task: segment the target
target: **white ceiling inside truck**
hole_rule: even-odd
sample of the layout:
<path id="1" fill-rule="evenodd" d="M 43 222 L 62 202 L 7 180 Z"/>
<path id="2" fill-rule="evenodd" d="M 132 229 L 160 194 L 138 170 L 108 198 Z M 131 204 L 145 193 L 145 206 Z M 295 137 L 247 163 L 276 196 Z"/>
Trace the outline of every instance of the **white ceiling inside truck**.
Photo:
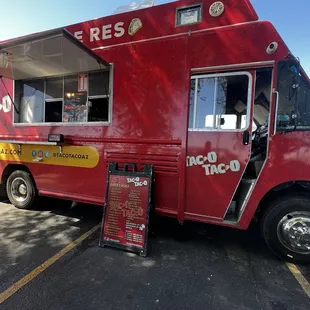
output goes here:
<path id="1" fill-rule="evenodd" d="M 95 54 L 71 34 L 64 29 L 57 29 L 50 31 L 44 32 L 0 43 L 0 76 L 15 80 L 39 78 L 53 76 L 61 76 L 73 73 L 85 72 L 108 68 L 109 64 Z"/>

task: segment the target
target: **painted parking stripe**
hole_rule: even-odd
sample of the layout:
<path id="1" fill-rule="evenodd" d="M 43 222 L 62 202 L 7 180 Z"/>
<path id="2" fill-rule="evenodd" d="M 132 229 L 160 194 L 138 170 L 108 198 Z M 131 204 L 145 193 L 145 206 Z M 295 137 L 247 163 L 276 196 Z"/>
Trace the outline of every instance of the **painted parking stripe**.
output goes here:
<path id="1" fill-rule="evenodd" d="M 310 298 L 310 285 L 308 281 L 306 279 L 302 274 L 296 265 L 290 263 L 286 263 L 286 264 L 288 268 L 294 276 L 301 286 L 305 292 L 308 297 Z"/>
<path id="2" fill-rule="evenodd" d="M 229 259 L 235 262 L 248 264 L 248 261 L 246 252 L 240 246 L 232 244 L 225 244 L 224 246 Z M 297 266 L 291 263 L 286 263 L 287 266 L 290 271 L 294 276 L 308 297 L 310 298 L 310 284 L 300 271 Z"/>
<path id="3" fill-rule="evenodd" d="M 98 230 L 101 226 L 101 224 L 98 224 L 90 230 L 71 243 L 56 254 L 47 260 L 39 266 L 33 270 L 0 294 L 0 304 L 2 303 L 28 283 L 36 277 L 54 263 L 90 236 Z"/>

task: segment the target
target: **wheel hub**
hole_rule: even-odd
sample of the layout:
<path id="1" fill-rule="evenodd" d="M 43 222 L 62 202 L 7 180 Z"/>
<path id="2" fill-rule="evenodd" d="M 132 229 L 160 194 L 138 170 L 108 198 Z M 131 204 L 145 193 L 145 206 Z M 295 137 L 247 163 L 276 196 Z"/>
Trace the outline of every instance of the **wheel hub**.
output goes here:
<path id="1" fill-rule="evenodd" d="M 302 211 L 298 212 L 293 212 L 288 214 L 282 218 L 278 225 L 277 229 L 278 237 L 280 241 L 285 247 L 294 252 L 302 254 L 306 254 L 310 253 L 310 212 Z"/>
<path id="2" fill-rule="evenodd" d="M 18 189 L 20 194 L 22 195 L 26 195 L 27 193 L 27 186 L 26 188 L 25 184 L 21 184 L 19 187 L 19 189 Z"/>
<path id="3" fill-rule="evenodd" d="M 13 180 L 11 184 L 11 192 L 14 199 L 20 202 L 22 202 L 26 200 L 28 196 L 28 189 L 25 181 L 20 177 L 18 177 Z"/>

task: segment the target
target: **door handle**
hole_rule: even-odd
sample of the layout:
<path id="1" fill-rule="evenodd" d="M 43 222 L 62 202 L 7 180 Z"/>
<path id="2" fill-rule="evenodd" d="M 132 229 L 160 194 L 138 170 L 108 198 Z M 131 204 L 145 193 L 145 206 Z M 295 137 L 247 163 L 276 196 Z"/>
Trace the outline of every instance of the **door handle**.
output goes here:
<path id="1" fill-rule="evenodd" d="M 275 136 L 277 127 L 277 116 L 278 112 L 279 100 L 279 92 L 275 90 L 274 89 L 274 93 L 276 97 L 275 100 L 275 110 L 274 125 L 273 132 L 272 136 Z"/>
<path id="2" fill-rule="evenodd" d="M 248 145 L 250 141 L 250 135 L 249 131 L 244 131 L 243 134 L 243 143 L 244 145 Z"/>

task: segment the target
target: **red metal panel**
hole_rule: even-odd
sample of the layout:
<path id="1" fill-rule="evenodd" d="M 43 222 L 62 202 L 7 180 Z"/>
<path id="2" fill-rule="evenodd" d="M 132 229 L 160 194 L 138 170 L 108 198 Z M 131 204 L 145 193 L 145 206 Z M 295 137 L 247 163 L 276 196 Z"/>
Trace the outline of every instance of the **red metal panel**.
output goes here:
<path id="1" fill-rule="evenodd" d="M 240 163 L 240 170 L 236 172 L 229 171 L 224 174 L 217 174 L 211 175 L 211 168 L 212 164 L 208 167 L 209 175 L 206 175 L 205 168 L 200 165 L 189 167 L 187 168 L 186 187 L 186 212 L 214 217 L 223 218 L 226 210 L 237 186 L 238 185 L 250 155 L 250 147 L 242 144 L 242 132 L 189 132 L 188 147 L 188 156 L 192 156 L 196 158 L 199 155 L 207 156 L 208 152 L 216 152 L 218 160 L 214 163 L 217 168 L 219 164 L 230 165 L 230 162 L 236 160 Z"/>
<path id="2" fill-rule="evenodd" d="M 266 61 L 271 61 L 283 59 L 288 55 L 289 50 L 271 23 L 265 22 L 257 22 L 224 28 L 213 29 L 209 31 L 194 33 L 189 40 L 189 55 L 191 64 L 191 68 L 200 68 L 238 64 L 252 63 Z M 271 42 L 278 42 L 278 51 L 274 54 L 269 54 L 265 51 Z"/>
<path id="3" fill-rule="evenodd" d="M 93 20 L 83 23 L 67 26 L 66 29 L 81 39 L 84 44 L 90 48 L 94 48 L 103 47 L 130 42 L 171 35 L 197 30 L 226 26 L 245 22 L 256 21 L 258 18 L 249 0 L 225 0 L 225 13 L 217 18 L 210 16 L 209 9 L 214 0 L 201 1 L 203 10 L 202 15 L 202 22 L 189 26 L 175 27 L 176 23 L 176 9 L 186 6 L 195 5 L 200 2 L 196 0 L 181 0 L 138 11 L 129 12 L 125 14 L 121 14 L 109 16 Z M 142 24 L 142 28 L 133 35 L 130 36 L 129 27 L 134 18 L 139 18 Z"/>
<path id="4" fill-rule="evenodd" d="M 310 153 L 310 132 L 289 132 L 291 133 L 281 134 L 277 133 L 275 137 L 273 137 L 269 144 L 269 155 L 265 166 L 260 175 L 257 185 L 256 185 L 240 220 L 240 227 L 246 229 L 251 221 L 259 203 L 265 194 L 271 189 L 286 182 L 295 181 L 309 181 L 310 179 L 309 173 Z"/>

